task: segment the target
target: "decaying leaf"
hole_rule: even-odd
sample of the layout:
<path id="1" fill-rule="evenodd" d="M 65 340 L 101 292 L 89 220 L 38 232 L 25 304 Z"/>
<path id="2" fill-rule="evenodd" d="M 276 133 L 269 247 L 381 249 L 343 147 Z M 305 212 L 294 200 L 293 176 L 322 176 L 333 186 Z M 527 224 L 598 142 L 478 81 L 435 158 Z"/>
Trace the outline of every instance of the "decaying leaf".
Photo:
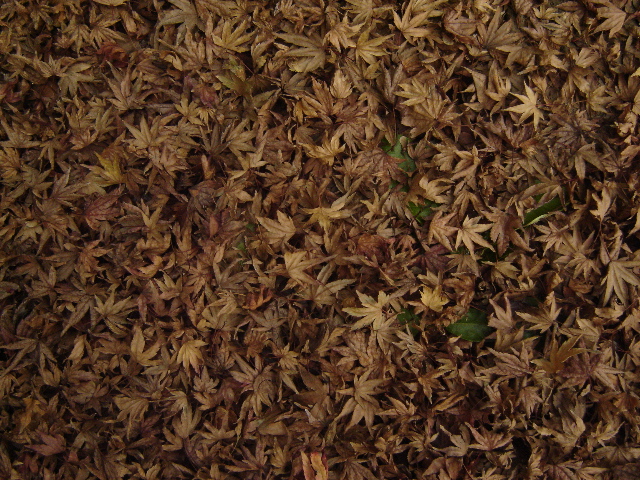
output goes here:
<path id="1" fill-rule="evenodd" d="M 10 0 L 0 6 L 0 479 L 268 479 L 321 480 L 549 478 L 567 480 L 637 478 L 640 438 L 640 302 L 640 57 L 638 0 L 541 1 L 437 0 L 283 0 L 267 2 L 236 0 L 58 0 L 54 2 Z"/>

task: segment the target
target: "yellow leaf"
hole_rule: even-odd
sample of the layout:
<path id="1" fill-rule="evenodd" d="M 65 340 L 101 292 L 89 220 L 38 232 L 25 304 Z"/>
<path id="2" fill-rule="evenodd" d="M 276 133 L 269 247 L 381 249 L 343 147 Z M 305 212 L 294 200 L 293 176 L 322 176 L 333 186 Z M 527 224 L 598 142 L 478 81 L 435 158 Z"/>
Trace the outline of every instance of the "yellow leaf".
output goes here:
<path id="1" fill-rule="evenodd" d="M 449 302 L 449 298 L 442 294 L 441 286 L 438 286 L 432 289 L 426 286 L 422 290 L 421 299 L 422 303 L 429 309 L 436 312 L 442 312 L 444 305 Z"/>
<path id="2" fill-rule="evenodd" d="M 362 318 L 352 325 L 351 329 L 356 330 L 369 325 L 382 323 L 382 321 L 386 319 L 386 315 L 384 309 L 389 302 L 389 296 L 383 292 L 379 292 L 377 301 L 371 297 L 358 291 L 357 294 L 363 306 L 362 308 L 345 308 L 343 309 L 345 313 Z"/>
<path id="3" fill-rule="evenodd" d="M 96 155 L 103 169 L 104 170 L 99 173 L 109 182 L 108 185 L 121 183 L 123 181 L 123 177 L 122 172 L 120 166 L 120 162 L 118 158 L 114 156 L 110 156 L 108 159 L 97 153 L 96 152 Z"/>
<path id="4" fill-rule="evenodd" d="M 301 209 L 306 213 L 311 214 L 311 217 L 308 222 L 311 223 L 317 222 L 322 226 L 325 231 L 327 231 L 332 219 L 336 219 L 345 218 L 352 214 L 349 210 L 341 211 L 349 198 L 346 195 L 339 198 L 332 203 L 331 207 L 319 207 L 311 209 Z"/>
<path id="5" fill-rule="evenodd" d="M 188 340 L 180 347 L 177 358 L 178 362 L 182 362 L 185 369 L 189 369 L 190 364 L 195 370 L 203 361 L 202 353 L 199 348 L 207 344 L 206 342 L 199 340 Z"/>

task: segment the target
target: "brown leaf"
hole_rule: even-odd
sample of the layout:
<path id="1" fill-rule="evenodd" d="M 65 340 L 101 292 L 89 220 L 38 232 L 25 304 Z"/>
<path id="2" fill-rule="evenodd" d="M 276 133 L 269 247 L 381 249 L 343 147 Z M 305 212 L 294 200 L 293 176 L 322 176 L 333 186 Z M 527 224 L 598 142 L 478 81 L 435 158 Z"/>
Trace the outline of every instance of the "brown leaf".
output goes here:
<path id="1" fill-rule="evenodd" d="M 301 452 L 301 456 L 304 476 L 305 480 L 328 480 L 329 472 L 327 459 L 325 454 L 317 451 L 313 451 L 309 454 Z"/>
<path id="2" fill-rule="evenodd" d="M 51 435 L 42 432 L 38 432 L 40 439 L 43 443 L 35 445 L 28 445 L 28 448 L 37 452 L 45 456 L 50 456 L 62 453 L 66 450 L 66 442 L 63 436 L 59 434 Z"/>
<path id="3" fill-rule="evenodd" d="M 530 365 L 530 353 L 523 345 L 519 353 L 515 349 L 511 349 L 514 353 L 499 352 L 492 349 L 488 349 L 497 357 L 496 366 L 486 371 L 488 373 L 494 373 L 501 376 L 512 377 L 519 377 L 528 375 L 532 373 L 533 369 Z"/>
<path id="4" fill-rule="evenodd" d="M 250 310 L 255 310 L 271 300 L 273 297 L 273 292 L 268 288 L 264 285 L 261 285 L 259 291 L 249 293 L 246 298 L 244 307 Z"/>
<path id="5" fill-rule="evenodd" d="M 101 221 L 112 219 L 120 213 L 120 209 L 115 206 L 119 200 L 119 195 L 115 194 L 107 194 L 98 197 L 87 205 L 84 212 L 84 217 L 89 227 L 95 230 L 99 228 Z"/>
<path id="6" fill-rule="evenodd" d="M 356 242 L 356 253 L 366 256 L 370 260 L 374 259 L 381 263 L 382 262 L 389 257 L 389 246 L 392 242 L 392 240 L 376 235 L 364 234 L 359 236 Z"/>

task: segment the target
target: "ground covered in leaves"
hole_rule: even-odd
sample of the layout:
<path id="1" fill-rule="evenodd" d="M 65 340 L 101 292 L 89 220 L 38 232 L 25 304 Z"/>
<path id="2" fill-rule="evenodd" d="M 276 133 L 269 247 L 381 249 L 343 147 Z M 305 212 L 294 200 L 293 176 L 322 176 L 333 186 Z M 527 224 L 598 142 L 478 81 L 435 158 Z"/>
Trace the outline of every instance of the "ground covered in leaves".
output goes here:
<path id="1" fill-rule="evenodd" d="M 640 111 L 640 1 L 342 0 L 51 0 L 6 0 L 0 8 L 0 474 L 3 479 L 482 479 L 637 479 L 640 466 L 640 306 L 640 184 L 638 122 Z"/>

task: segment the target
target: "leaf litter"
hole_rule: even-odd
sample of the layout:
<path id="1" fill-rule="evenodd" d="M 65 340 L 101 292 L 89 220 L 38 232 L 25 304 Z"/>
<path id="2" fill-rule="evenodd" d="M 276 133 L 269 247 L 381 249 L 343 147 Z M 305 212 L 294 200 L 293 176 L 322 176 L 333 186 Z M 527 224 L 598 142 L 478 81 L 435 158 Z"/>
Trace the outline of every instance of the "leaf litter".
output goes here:
<path id="1" fill-rule="evenodd" d="M 108 0 L 10 1 L 0 6 L 0 256 L 0 478 L 15 479 L 412 479 L 632 479 L 640 462 L 639 406 L 640 330 L 640 174 L 638 170 L 640 97 L 640 3 L 636 0 L 562 2 L 437 0 L 380 1 Z"/>

